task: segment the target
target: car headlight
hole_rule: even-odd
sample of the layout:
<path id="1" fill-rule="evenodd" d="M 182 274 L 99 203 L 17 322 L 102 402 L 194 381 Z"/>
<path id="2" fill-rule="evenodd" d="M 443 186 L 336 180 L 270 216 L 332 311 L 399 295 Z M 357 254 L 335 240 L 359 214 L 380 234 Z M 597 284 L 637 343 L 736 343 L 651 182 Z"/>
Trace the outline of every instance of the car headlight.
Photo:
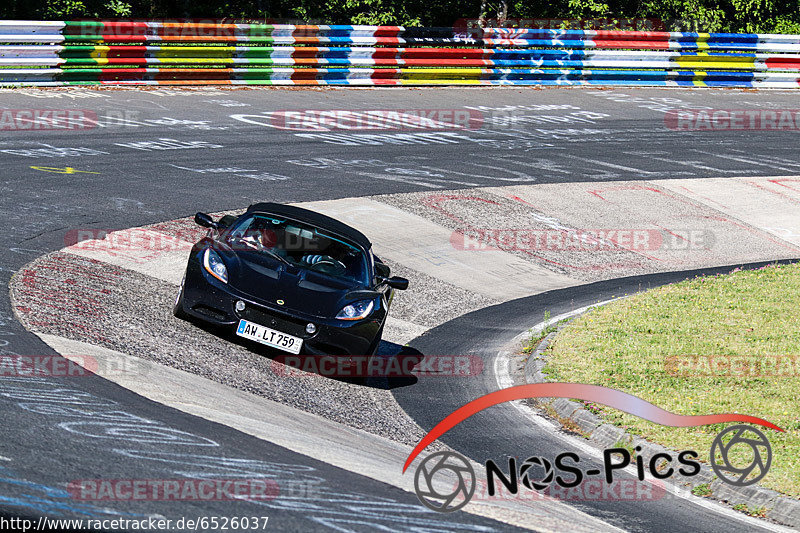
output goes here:
<path id="1" fill-rule="evenodd" d="M 336 316 L 337 319 L 346 320 L 359 320 L 365 318 L 372 310 L 374 305 L 372 301 L 361 301 L 345 306 Z"/>
<path id="2" fill-rule="evenodd" d="M 228 283 L 228 277 L 227 268 L 218 254 L 209 247 L 205 252 L 203 258 L 203 265 L 207 272 L 224 283 Z"/>

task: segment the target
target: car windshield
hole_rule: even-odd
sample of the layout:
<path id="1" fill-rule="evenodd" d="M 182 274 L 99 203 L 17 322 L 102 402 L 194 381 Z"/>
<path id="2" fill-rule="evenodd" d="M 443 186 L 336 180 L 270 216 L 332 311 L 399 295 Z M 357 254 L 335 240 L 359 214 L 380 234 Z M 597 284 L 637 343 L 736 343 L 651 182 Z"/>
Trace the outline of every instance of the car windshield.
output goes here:
<path id="1" fill-rule="evenodd" d="M 364 285 L 368 284 L 367 256 L 363 249 L 341 238 L 309 225 L 290 220 L 260 214 L 244 218 L 231 228 L 225 238 L 228 244 L 234 249 L 260 253 L 276 257 L 283 262 L 337 278 L 355 281 Z"/>

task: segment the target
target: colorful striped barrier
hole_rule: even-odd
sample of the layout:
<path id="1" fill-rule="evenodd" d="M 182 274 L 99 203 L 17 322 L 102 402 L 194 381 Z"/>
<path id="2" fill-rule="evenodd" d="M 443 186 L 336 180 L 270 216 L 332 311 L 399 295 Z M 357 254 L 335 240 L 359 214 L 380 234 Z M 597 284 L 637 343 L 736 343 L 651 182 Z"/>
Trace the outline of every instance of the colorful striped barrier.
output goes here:
<path id="1" fill-rule="evenodd" d="M 298 26 L 255 24 L 194 24 L 190 23 L 78 21 L 72 22 L 0 21 L 0 85 L 128 85 L 132 84 L 391 85 L 475 84 L 484 85 L 609 85 L 766 87 L 795 88 L 800 86 L 800 36 L 767 34 L 705 34 L 699 33 L 491 28 L 458 32 L 452 28 L 406 28 L 395 26 Z"/>

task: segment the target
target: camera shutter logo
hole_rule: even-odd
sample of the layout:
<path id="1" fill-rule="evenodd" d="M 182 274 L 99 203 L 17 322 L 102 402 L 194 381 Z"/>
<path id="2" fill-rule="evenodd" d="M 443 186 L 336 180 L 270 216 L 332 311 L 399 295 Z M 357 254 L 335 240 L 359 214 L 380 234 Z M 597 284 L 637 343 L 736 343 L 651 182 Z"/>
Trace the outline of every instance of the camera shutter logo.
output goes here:
<path id="1" fill-rule="evenodd" d="M 534 456 L 527 459 L 521 467 L 519 472 L 523 485 L 529 489 L 541 491 L 547 488 L 552 482 L 554 478 L 554 470 L 550 461 L 543 457 L 538 457 Z M 531 477 L 531 469 L 538 466 L 544 470 L 544 474 L 540 480 L 536 480 Z"/>
<path id="2" fill-rule="evenodd" d="M 474 494 L 476 486 L 476 477 L 474 469 L 463 456 L 454 452 L 444 451 L 431 454 L 424 459 L 417 468 L 414 479 L 415 491 L 421 503 L 430 509 L 439 512 L 452 512 L 460 509 L 468 503 Z"/>
<path id="3" fill-rule="evenodd" d="M 710 452 L 710 463 L 716 475 L 726 483 L 736 486 L 746 486 L 754 484 L 763 478 L 769 470 L 772 458 L 771 446 L 766 436 L 760 431 L 751 426 L 743 425 L 736 425 L 727 428 L 718 434 L 712 444 Z M 735 457 L 731 457 L 731 452 L 735 449 L 752 458 L 747 466 L 739 466 Z M 746 452 L 746 447 L 750 447 L 750 452 Z"/>

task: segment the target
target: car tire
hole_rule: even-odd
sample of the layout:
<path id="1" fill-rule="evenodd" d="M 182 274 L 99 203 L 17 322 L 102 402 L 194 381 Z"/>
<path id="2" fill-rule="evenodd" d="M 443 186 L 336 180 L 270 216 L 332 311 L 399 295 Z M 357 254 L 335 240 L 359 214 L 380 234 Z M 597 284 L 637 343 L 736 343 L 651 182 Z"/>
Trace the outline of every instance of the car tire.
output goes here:
<path id="1" fill-rule="evenodd" d="M 183 304 L 184 302 L 184 288 L 186 277 L 184 274 L 180 287 L 179 291 L 174 304 L 172 312 L 174 316 L 180 319 L 184 320 L 188 320 L 189 316 L 184 310 Z"/>

